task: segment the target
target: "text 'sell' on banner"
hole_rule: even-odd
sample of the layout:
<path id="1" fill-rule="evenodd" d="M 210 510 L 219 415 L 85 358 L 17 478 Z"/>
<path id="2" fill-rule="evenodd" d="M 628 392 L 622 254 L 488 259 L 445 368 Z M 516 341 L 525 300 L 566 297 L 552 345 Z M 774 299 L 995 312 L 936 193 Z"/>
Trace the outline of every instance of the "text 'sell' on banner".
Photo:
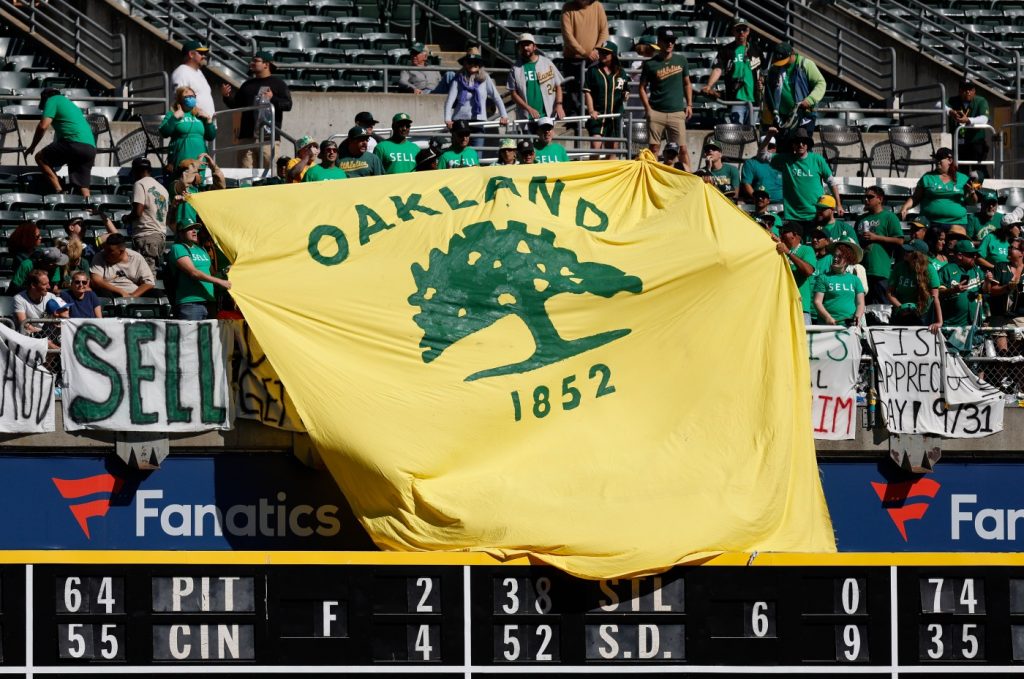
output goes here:
<path id="1" fill-rule="evenodd" d="M 811 434 L 808 356 L 799 302 L 789 269 L 767 234 L 703 181 L 658 164 L 645 160 L 461 170 L 205 193 L 191 200 L 233 264 L 232 293 L 295 403 L 299 415 L 370 536 L 383 548 L 401 550 L 485 550 L 505 557 L 527 553 L 581 576 L 606 577 L 646 572 L 726 550 L 833 551 L 834 541 L 820 485 Z"/>

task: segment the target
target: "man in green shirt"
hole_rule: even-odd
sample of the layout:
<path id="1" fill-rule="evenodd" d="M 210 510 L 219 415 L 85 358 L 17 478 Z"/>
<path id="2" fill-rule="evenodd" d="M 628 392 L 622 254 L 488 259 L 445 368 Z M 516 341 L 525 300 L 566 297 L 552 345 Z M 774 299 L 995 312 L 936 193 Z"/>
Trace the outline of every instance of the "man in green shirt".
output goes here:
<path id="1" fill-rule="evenodd" d="M 554 121 L 548 117 L 543 117 L 537 120 L 537 140 L 534 146 L 536 155 L 534 160 L 537 164 L 561 162 L 569 162 L 570 159 L 564 147 L 552 141 L 554 137 Z"/>
<path id="2" fill-rule="evenodd" d="M 702 93 L 712 98 L 721 96 L 714 88 L 721 77 L 725 75 L 725 98 L 731 101 L 750 102 L 730 105 L 730 118 L 732 123 L 743 124 L 752 124 L 750 116 L 757 89 L 758 72 L 764 62 L 763 55 L 749 42 L 750 28 L 746 21 L 739 17 L 735 17 L 732 25 L 733 41 L 719 49 L 706 85 Z"/>
<path id="3" fill-rule="evenodd" d="M 470 145 L 471 128 L 466 120 L 455 120 L 451 129 L 451 146 L 441 154 L 438 164 L 438 169 L 449 169 L 480 166 L 479 155 Z"/>
<path id="4" fill-rule="evenodd" d="M 966 79 L 960 82 L 958 95 L 950 98 L 947 103 L 946 109 L 955 130 L 960 125 L 985 125 L 989 123 L 990 108 L 987 100 L 976 92 L 976 85 L 971 81 Z M 985 129 L 966 129 L 960 131 L 958 158 L 969 169 L 977 171 L 979 177 L 983 179 L 987 176 L 986 165 L 976 165 L 975 163 L 987 160 L 989 149 Z"/>
<path id="5" fill-rule="evenodd" d="M 35 155 L 35 161 L 57 194 L 64 190 L 56 173 L 64 164 L 68 166 L 68 183 L 86 198 L 90 197 L 90 179 L 96 153 L 96 143 L 90 127 L 81 110 L 55 88 L 45 88 L 40 95 L 40 106 L 43 115 L 36 127 L 32 141 L 24 152 L 26 159 L 32 155 L 48 129 L 54 128 L 54 141 Z"/>
<path id="6" fill-rule="evenodd" d="M 405 113 L 398 113 L 393 116 L 391 137 L 378 143 L 374 150 L 374 154 L 380 159 L 386 174 L 393 174 L 413 172 L 416 166 L 416 156 L 420 149 L 416 144 L 408 139 L 412 123 L 411 117 Z"/>
<path id="7" fill-rule="evenodd" d="M 865 253 L 864 266 L 868 281 L 867 304 L 888 304 L 887 287 L 892 268 L 894 254 L 904 242 L 902 228 L 898 219 L 892 211 L 885 209 L 885 193 L 881 187 L 871 186 L 866 189 L 864 199 L 866 210 L 856 223 L 855 228 Z"/>
<path id="8" fill-rule="evenodd" d="M 782 220 L 777 213 L 768 211 L 768 209 L 772 201 L 767 191 L 763 190 L 757 190 L 753 192 L 754 210 L 751 215 L 755 219 L 767 224 L 772 233 L 777 236 L 780 235 L 780 230 L 783 224 Z"/>
<path id="9" fill-rule="evenodd" d="M 339 165 L 346 173 L 349 178 L 365 176 L 378 176 L 384 174 L 384 169 L 379 158 L 368 151 L 368 145 L 370 134 L 366 129 L 360 126 L 353 126 L 349 131 L 345 141 L 343 151 L 339 158 Z"/>
<path id="10" fill-rule="evenodd" d="M 953 260 L 941 269 L 939 273 L 940 287 L 939 292 L 945 326 L 967 326 L 973 324 L 976 311 L 981 302 L 980 290 L 985 278 L 981 268 L 977 266 L 977 249 L 970 240 L 959 240 L 954 249 Z"/>
<path id="11" fill-rule="evenodd" d="M 302 179 L 303 182 L 310 182 L 345 179 L 347 175 L 346 171 L 340 167 L 338 159 L 339 153 L 337 143 L 328 139 L 319 144 L 321 163 L 308 168 Z"/>
<path id="12" fill-rule="evenodd" d="M 715 141 L 710 141 L 702 148 L 702 154 L 705 160 L 705 168 L 699 173 L 703 178 L 704 182 L 711 184 L 726 196 L 735 201 L 738 197 L 740 180 L 739 171 L 733 166 L 722 163 L 722 148 Z"/>
<path id="13" fill-rule="evenodd" d="M 979 212 L 975 214 L 967 213 L 966 226 L 967 235 L 978 245 L 990 233 L 996 230 L 1001 225 L 1002 214 L 998 213 L 998 197 L 986 197 L 981 201 Z"/>
<path id="14" fill-rule="evenodd" d="M 658 157 L 662 140 L 677 143 L 680 147 L 682 163 L 687 170 L 691 168 L 685 137 L 686 122 L 692 115 L 693 92 L 686 57 L 674 53 L 676 37 L 673 31 L 663 25 L 657 31 L 659 51 L 654 57 L 644 62 L 641 68 L 639 91 L 640 100 L 645 110 L 649 131 L 649 148 Z"/>
<path id="15" fill-rule="evenodd" d="M 788 260 L 800 295 L 805 325 L 811 325 L 813 313 L 813 289 L 815 273 L 814 264 L 816 257 L 815 251 L 809 246 L 802 244 L 803 236 L 803 230 L 799 224 L 791 222 L 783 226 L 776 244 L 777 252 Z"/>
<path id="16" fill-rule="evenodd" d="M 815 216 L 817 200 L 822 194 L 823 184 L 829 186 L 835 201 L 834 207 L 839 215 L 843 216 L 843 208 L 839 197 L 838 186 L 824 157 L 810 151 L 811 143 L 810 135 L 804 128 L 798 128 L 791 137 L 791 153 L 777 153 L 771 158 L 770 165 L 781 173 L 784 210 L 784 219 L 799 221 L 807 228 L 811 228 Z"/>
<path id="17" fill-rule="evenodd" d="M 847 222 L 835 219 L 836 200 L 834 196 L 828 195 L 821 195 L 815 204 L 816 210 L 813 228 L 822 230 L 831 240 L 837 242 L 842 241 L 853 242 L 857 241 L 856 233 L 853 227 Z"/>

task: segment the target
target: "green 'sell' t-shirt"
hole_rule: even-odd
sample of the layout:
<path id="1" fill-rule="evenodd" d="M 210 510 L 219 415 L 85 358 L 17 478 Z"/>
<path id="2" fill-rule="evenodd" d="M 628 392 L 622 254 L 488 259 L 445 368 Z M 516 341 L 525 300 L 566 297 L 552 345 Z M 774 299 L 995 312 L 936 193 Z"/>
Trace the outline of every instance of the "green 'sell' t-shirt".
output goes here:
<path id="1" fill-rule="evenodd" d="M 467 147 L 458 153 L 452 149 L 448 149 L 440 156 L 438 165 L 439 169 L 448 169 L 480 166 L 479 157 L 475 149 L 471 147 Z"/>
<path id="2" fill-rule="evenodd" d="M 176 296 L 176 304 L 213 302 L 214 298 L 214 287 L 211 283 L 194 279 L 181 270 L 177 268 Z M 175 265 L 178 260 L 184 257 L 189 258 L 196 269 L 210 276 L 211 268 L 211 261 L 207 252 L 201 246 L 181 243 L 175 243 L 170 250 L 170 263 Z"/>
<path id="3" fill-rule="evenodd" d="M 546 115 L 546 110 L 541 85 L 538 78 L 536 68 L 536 63 L 528 62 L 523 65 L 524 77 L 526 84 L 526 100 L 528 105 L 542 115 Z"/>
<path id="4" fill-rule="evenodd" d="M 892 270 L 893 253 L 897 246 L 883 244 L 862 239 L 861 244 L 864 248 L 865 254 L 863 263 L 868 276 L 888 278 Z M 903 233 L 899 220 L 893 212 L 886 210 L 876 214 L 864 214 L 856 221 L 856 230 L 860 234 L 870 231 L 879 236 L 903 238 Z"/>
<path id="5" fill-rule="evenodd" d="M 303 182 L 313 182 L 331 180 L 346 179 L 348 175 L 344 169 L 338 166 L 327 168 L 318 164 L 308 168 L 302 179 Z"/>
<path id="6" fill-rule="evenodd" d="M 551 143 L 542 147 L 539 145 L 535 146 L 535 163 L 539 164 L 561 162 L 570 162 L 566 149 L 558 143 Z"/>
<path id="7" fill-rule="evenodd" d="M 52 119 L 56 139 L 80 143 L 95 147 L 96 143 L 90 127 L 82 111 L 63 95 L 54 95 L 48 99 L 43 110 L 43 117 Z"/>
<path id="8" fill-rule="evenodd" d="M 853 318 L 856 312 L 857 303 L 856 299 L 857 295 L 866 292 L 858 276 L 847 272 L 819 274 L 815 279 L 814 290 L 815 294 L 824 292 L 823 306 L 836 322 L 843 322 Z"/>
<path id="9" fill-rule="evenodd" d="M 905 261 L 900 261 L 893 266 L 889 279 L 889 287 L 891 292 L 901 304 L 911 303 L 918 304 L 918 294 L 916 278 L 916 274 L 911 266 Z M 926 270 L 927 284 L 930 291 L 939 287 L 940 283 L 938 274 L 932 266 L 928 266 Z M 930 309 L 932 304 L 932 297 L 928 296 L 924 308 L 919 308 L 919 313 L 922 315 Z"/>
<path id="10" fill-rule="evenodd" d="M 656 111 L 666 113 L 678 112 L 686 110 L 686 102 L 684 84 L 689 75 L 687 59 L 679 54 L 673 54 L 667 59 L 656 57 L 644 62 L 641 71 L 641 80 L 649 84 L 649 101 L 652 108 Z"/>
<path id="11" fill-rule="evenodd" d="M 955 182 L 944 182 L 936 170 L 925 174 L 919 179 L 918 186 L 923 190 L 923 198 L 920 205 L 921 213 L 931 221 L 941 224 L 965 224 L 967 211 L 964 205 L 964 189 L 969 179 L 967 175 L 957 172 Z"/>
<path id="12" fill-rule="evenodd" d="M 969 326 L 973 321 L 975 309 L 982 299 L 980 294 L 972 304 L 968 293 L 980 291 L 984 276 L 981 269 L 976 266 L 966 271 L 954 262 L 950 262 L 939 271 L 940 287 L 949 288 L 953 282 L 958 282 L 966 277 L 966 281 L 960 285 L 960 293 L 950 296 L 941 297 L 944 326 Z"/>
<path id="13" fill-rule="evenodd" d="M 994 264 L 999 263 L 1004 263 L 1009 261 L 1009 242 L 1001 240 L 994 233 L 990 233 L 983 238 L 979 250 L 979 255 L 990 263 Z"/>
<path id="14" fill-rule="evenodd" d="M 771 166 L 780 172 L 782 176 L 784 212 L 786 220 L 808 221 L 815 217 L 817 199 L 823 194 L 823 184 L 833 175 L 824 157 L 816 153 L 811 152 L 801 159 L 790 153 L 777 153 L 772 157 Z"/>
<path id="15" fill-rule="evenodd" d="M 415 143 L 407 139 L 403 142 L 397 143 L 389 139 L 378 143 L 373 152 L 381 161 L 387 174 L 395 174 L 413 172 L 416 166 L 415 158 L 420 149 Z"/>

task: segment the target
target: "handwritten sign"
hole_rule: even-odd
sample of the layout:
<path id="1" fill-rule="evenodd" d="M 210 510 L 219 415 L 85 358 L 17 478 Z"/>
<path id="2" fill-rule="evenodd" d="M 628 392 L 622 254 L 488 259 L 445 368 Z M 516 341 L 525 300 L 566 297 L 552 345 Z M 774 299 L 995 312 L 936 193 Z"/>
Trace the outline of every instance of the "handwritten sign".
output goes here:
<path id="1" fill-rule="evenodd" d="M 23 336 L 0 323 L 0 433 L 34 433 L 51 432 L 55 431 L 54 412 L 54 376 L 43 364 L 46 358 L 48 344 L 46 340 Z"/>
<path id="2" fill-rule="evenodd" d="M 71 319 L 62 322 L 61 353 L 67 384 L 63 397 L 65 413 L 64 424 L 66 430 L 99 429 L 180 432 L 230 428 L 232 420 L 229 405 L 226 372 L 227 356 L 216 321 L 191 322 L 114 319 Z"/>
<path id="3" fill-rule="evenodd" d="M 812 416 L 813 434 L 816 439 L 838 440 L 855 438 L 857 417 L 856 396 L 856 386 L 861 358 L 860 336 L 854 331 L 844 328 L 832 331 L 808 333 L 812 395 Z"/>
<path id="4" fill-rule="evenodd" d="M 289 431 L 304 432 L 304 427 L 292 401 L 279 377 L 247 324 L 240 320 L 222 321 L 223 342 L 233 350 L 232 364 L 235 368 L 231 385 L 235 400 L 235 417 L 259 421 L 265 425 Z"/>
<path id="5" fill-rule="evenodd" d="M 877 359 L 880 402 L 888 431 L 895 434 L 936 434 L 951 438 L 980 438 L 1002 430 L 1004 403 L 1000 392 L 975 376 L 958 356 L 947 353 L 944 339 L 923 328 L 868 328 L 869 337 Z"/>

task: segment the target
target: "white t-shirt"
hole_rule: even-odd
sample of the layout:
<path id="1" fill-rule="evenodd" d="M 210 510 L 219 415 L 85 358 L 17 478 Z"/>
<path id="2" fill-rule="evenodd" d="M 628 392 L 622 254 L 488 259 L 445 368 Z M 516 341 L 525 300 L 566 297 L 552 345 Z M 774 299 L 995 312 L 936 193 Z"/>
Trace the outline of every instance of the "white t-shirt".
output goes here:
<path id="1" fill-rule="evenodd" d="M 134 225 L 133 236 L 152 235 L 165 235 L 168 204 L 168 192 L 157 180 L 150 176 L 145 176 L 133 185 L 132 202 L 143 205 L 143 213 Z"/>
<path id="2" fill-rule="evenodd" d="M 216 110 L 212 96 L 212 90 L 201 70 L 197 70 L 185 64 L 181 64 L 172 72 L 170 77 L 172 93 L 172 97 L 177 88 L 187 86 L 193 90 L 197 99 L 197 107 L 204 112 L 212 114 Z"/>
<path id="3" fill-rule="evenodd" d="M 370 136 L 367 141 L 367 153 L 373 153 L 376 146 L 378 142 L 373 136 Z"/>
<path id="4" fill-rule="evenodd" d="M 60 298 L 49 292 L 45 293 L 41 301 L 38 303 L 33 302 L 28 296 L 28 291 L 21 291 L 15 298 L 15 313 L 21 312 L 25 314 L 26 319 L 41 319 L 47 317 L 46 308 L 47 302 L 52 299 L 57 301 L 62 305 L 64 305 Z"/>

